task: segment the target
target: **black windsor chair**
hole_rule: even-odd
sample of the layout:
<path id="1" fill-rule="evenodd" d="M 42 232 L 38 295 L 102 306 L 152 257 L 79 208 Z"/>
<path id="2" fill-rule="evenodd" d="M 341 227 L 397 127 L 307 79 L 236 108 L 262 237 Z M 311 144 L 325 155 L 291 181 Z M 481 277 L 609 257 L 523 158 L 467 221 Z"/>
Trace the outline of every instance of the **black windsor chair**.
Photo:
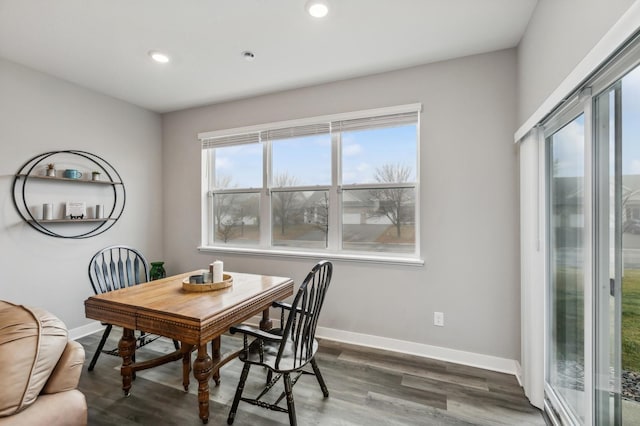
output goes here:
<path id="1" fill-rule="evenodd" d="M 121 245 L 116 245 L 102 249 L 93 256 L 89 264 L 88 271 L 91 284 L 96 295 L 128 287 L 149 281 L 149 264 L 141 253 L 133 248 Z M 104 350 L 104 346 L 112 329 L 112 324 L 104 324 L 106 326 L 98 346 L 88 367 L 88 371 L 92 371 L 101 353 L 110 355 L 119 356 L 118 349 Z M 161 336 L 147 334 L 142 331 L 136 341 L 136 349 L 146 345 L 157 339 Z M 173 340 L 176 350 L 180 348 L 179 342 Z"/>
<path id="2" fill-rule="evenodd" d="M 303 374 L 315 375 L 324 396 L 328 397 L 329 393 L 315 359 L 318 346 L 315 334 L 319 316 L 332 275 L 332 264 L 327 261 L 322 261 L 314 266 L 301 285 L 292 303 L 274 302 L 272 306 L 281 308 L 281 324 L 284 328 L 265 331 L 242 325 L 230 328 L 231 333 L 244 333 L 244 346 L 239 355 L 239 359 L 244 365 L 227 422 L 230 426 L 234 421 L 238 405 L 240 401 L 277 411 L 288 413 L 290 425 L 297 425 L 293 394 L 293 387 Z M 263 391 L 254 399 L 242 397 L 246 379 L 252 365 L 267 367 L 267 382 Z M 260 400 L 278 381 L 283 376 L 284 390 L 273 405 Z M 277 405 L 286 397 L 287 409 Z M 302 370 L 307 364 L 311 364 L 312 372 Z M 256 339 L 249 345 L 246 336 L 251 336 Z M 285 323 L 284 311 L 289 312 Z M 292 379 L 292 372 L 298 374 Z"/>

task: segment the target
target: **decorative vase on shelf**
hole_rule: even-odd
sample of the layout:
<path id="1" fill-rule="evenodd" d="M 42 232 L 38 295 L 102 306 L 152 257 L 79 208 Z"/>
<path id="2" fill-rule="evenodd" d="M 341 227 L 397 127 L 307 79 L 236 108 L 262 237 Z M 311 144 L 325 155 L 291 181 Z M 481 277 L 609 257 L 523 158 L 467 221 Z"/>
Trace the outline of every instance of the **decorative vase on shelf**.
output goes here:
<path id="1" fill-rule="evenodd" d="M 159 261 L 157 262 L 151 262 L 150 279 L 151 280 L 155 280 L 159 279 L 167 277 L 166 276 L 166 272 L 163 266 L 165 262 Z"/>

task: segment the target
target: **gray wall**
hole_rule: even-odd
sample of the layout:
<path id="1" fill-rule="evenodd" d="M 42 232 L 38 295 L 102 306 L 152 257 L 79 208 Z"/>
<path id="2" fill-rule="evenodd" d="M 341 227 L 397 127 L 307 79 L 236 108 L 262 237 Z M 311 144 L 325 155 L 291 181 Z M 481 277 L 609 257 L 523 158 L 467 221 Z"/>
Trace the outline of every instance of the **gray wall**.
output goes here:
<path id="1" fill-rule="evenodd" d="M 87 275 L 87 264 L 94 252 L 107 245 L 123 243 L 138 247 L 151 259 L 162 258 L 162 225 L 161 120 L 159 115 L 7 61 L 0 59 L 0 194 L 0 275 L 0 299 L 45 308 L 60 317 L 71 329 L 91 322 L 84 317 L 84 301 L 92 292 Z M 121 220 L 107 232 L 99 236 L 83 240 L 67 240 L 45 236 L 26 225 L 17 214 L 11 200 L 11 187 L 13 176 L 24 162 L 40 153 L 62 149 L 77 149 L 92 152 L 108 160 L 120 173 L 126 185 L 127 203 Z"/>
<path id="2" fill-rule="evenodd" d="M 522 124 L 560 84 L 611 27 L 636 0 L 539 0 L 524 36 L 518 47 L 518 124 Z"/>
<path id="3" fill-rule="evenodd" d="M 520 354 L 517 179 L 515 146 L 511 143 L 516 122 L 516 52 L 512 49 L 361 78 L 171 113 L 163 115 L 165 243 L 164 249 L 169 273 L 205 267 L 213 258 L 222 258 L 227 270 L 292 276 L 299 283 L 313 263 L 309 260 L 200 253 L 196 249 L 200 242 L 200 147 L 196 137 L 198 132 L 416 102 L 424 103 L 421 118 L 421 243 L 425 267 L 377 265 L 335 261 L 335 276 L 323 313 L 321 326 L 519 360 Z M 433 311 L 445 312 L 445 328 L 433 327 Z"/>

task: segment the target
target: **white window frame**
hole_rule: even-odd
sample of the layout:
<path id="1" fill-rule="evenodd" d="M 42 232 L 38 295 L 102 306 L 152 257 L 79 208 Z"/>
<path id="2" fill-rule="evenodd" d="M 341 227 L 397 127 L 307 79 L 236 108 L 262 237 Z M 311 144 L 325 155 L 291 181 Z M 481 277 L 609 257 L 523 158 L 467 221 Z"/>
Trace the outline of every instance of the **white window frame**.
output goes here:
<path id="1" fill-rule="evenodd" d="M 201 219 L 201 243 L 197 250 L 204 252 L 243 254 L 281 257 L 308 258 L 322 258 L 338 260 L 414 265 L 419 266 L 425 264 L 420 255 L 420 115 L 422 108 L 421 103 L 410 104 L 314 117 L 199 133 L 197 138 L 202 142 Z M 210 167 L 211 157 L 207 148 L 215 148 L 217 144 L 211 140 L 225 138 L 225 142 L 218 146 L 227 146 L 237 143 L 236 138 L 247 134 L 292 127 L 309 126 L 346 120 L 364 119 L 372 117 L 388 116 L 405 113 L 417 113 L 416 136 L 415 182 L 392 184 L 381 183 L 340 185 L 341 179 L 341 132 L 331 132 L 331 160 L 332 180 L 329 185 L 285 187 L 286 191 L 329 191 L 329 219 L 326 249 L 309 249 L 294 247 L 272 247 L 272 224 L 270 195 L 273 191 L 282 189 L 271 186 L 271 141 L 263 141 L 263 188 L 244 188 L 220 190 L 215 193 L 260 193 L 260 218 L 268 218 L 269 226 L 260 226 L 260 240 L 257 246 L 233 246 L 209 243 L 214 237 L 210 219 L 212 215 L 211 183 L 214 178 L 211 174 L 214 168 Z M 415 253 L 371 252 L 350 251 L 341 249 L 342 241 L 342 199 L 341 194 L 343 189 L 383 188 L 414 187 L 415 195 Z"/>

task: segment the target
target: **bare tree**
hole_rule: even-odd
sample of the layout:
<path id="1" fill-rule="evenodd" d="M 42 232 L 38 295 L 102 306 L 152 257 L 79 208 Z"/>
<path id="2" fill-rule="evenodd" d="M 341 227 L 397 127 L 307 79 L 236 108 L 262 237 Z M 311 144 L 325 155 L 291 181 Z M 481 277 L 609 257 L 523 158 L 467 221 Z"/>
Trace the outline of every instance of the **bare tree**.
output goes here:
<path id="1" fill-rule="evenodd" d="M 281 235 L 284 235 L 286 227 L 294 214 L 294 210 L 298 203 L 299 193 L 294 191 L 280 191 L 272 193 L 273 215 L 279 220 L 281 228 Z M 274 176 L 273 185 L 276 188 L 284 188 L 294 186 L 299 182 L 295 176 L 290 176 L 287 172 Z"/>
<path id="2" fill-rule="evenodd" d="M 218 223 L 217 232 L 218 236 L 226 243 L 237 235 L 238 231 L 238 226 L 231 221 L 226 221 L 223 223 Z"/>
<path id="3" fill-rule="evenodd" d="M 226 222 L 231 214 L 235 199 L 235 194 L 217 194 L 216 196 L 214 214 L 218 234 L 224 226 L 224 222 Z M 227 189 L 232 187 L 232 177 L 228 175 L 218 175 L 215 184 L 215 189 Z"/>
<path id="4" fill-rule="evenodd" d="M 241 236 L 244 236 L 245 219 L 248 219 L 252 223 L 259 223 L 259 202 L 258 200 L 259 194 L 245 194 L 244 196 L 240 196 L 238 200 L 236 200 L 236 206 L 234 210 L 234 221 L 241 226 L 240 232 Z"/>
<path id="5" fill-rule="evenodd" d="M 371 197 L 379 202 L 378 208 L 369 214 L 374 217 L 379 217 L 383 216 L 387 217 L 396 228 L 397 237 L 401 238 L 401 227 L 402 223 L 407 221 L 410 217 L 406 204 L 412 197 L 411 188 L 383 188 L 381 189 L 375 189 L 370 191 Z M 377 168 L 373 176 L 377 183 L 401 183 L 408 182 L 411 175 L 411 167 L 399 164 L 385 164 Z"/>
<path id="6" fill-rule="evenodd" d="M 228 175 L 218 174 L 216 178 L 215 187 L 217 189 L 227 189 L 232 187 L 232 180 L 233 180 L 232 176 Z"/>
<path id="7" fill-rule="evenodd" d="M 325 240 L 328 233 L 329 203 L 327 191 L 323 191 L 320 199 L 312 206 L 314 210 L 314 217 L 312 221 L 313 225 L 325 234 Z"/>

